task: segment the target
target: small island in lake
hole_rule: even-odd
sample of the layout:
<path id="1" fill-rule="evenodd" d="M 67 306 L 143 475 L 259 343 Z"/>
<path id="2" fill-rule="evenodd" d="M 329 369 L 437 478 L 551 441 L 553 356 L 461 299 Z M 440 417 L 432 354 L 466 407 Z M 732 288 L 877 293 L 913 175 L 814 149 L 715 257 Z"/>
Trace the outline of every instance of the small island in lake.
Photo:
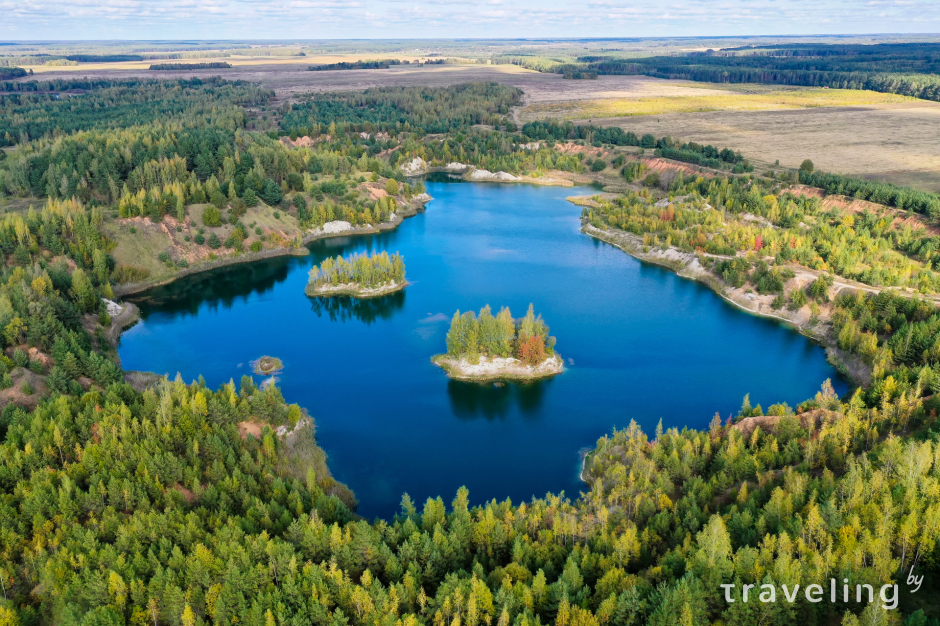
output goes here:
<path id="1" fill-rule="evenodd" d="M 482 381 L 501 380 L 533 380 L 557 375 L 564 370 L 563 359 L 554 351 L 555 339 L 549 335 L 549 328 L 540 315 L 536 317 L 531 303 L 526 316 L 519 320 L 514 320 L 508 307 L 503 307 L 497 315 L 493 316 L 488 305 L 482 308 L 478 317 L 472 311 L 462 314 L 458 310 L 453 317 L 447 337 L 447 353 L 433 356 L 431 362 L 445 370 L 450 379 Z"/>
<path id="2" fill-rule="evenodd" d="M 262 356 L 260 359 L 249 362 L 255 374 L 269 376 L 279 372 L 284 368 L 282 362 L 279 358 L 268 356 Z"/>
<path id="3" fill-rule="evenodd" d="M 356 298 L 371 298 L 381 296 L 401 290 L 407 285 L 403 257 L 397 253 L 390 255 L 386 252 L 354 255 L 348 259 L 341 256 L 328 258 L 310 270 L 308 283 L 304 292 L 309 296 L 350 296 Z"/>

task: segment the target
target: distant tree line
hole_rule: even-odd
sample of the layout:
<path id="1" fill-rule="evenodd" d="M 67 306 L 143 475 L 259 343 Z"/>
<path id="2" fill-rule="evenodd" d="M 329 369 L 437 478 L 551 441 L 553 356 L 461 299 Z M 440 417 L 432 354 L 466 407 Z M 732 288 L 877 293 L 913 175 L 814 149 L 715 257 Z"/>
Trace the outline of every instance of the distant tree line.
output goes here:
<path id="1" fill-rule="evenodd" d="M 167 70 L 193 70 L 216 69 L 227 69 L 233 66 L 226 62 L 202 62 L 200 63 L 168 63 L 152 64 L 148 69 L 153 70 L 162 71 Z"/>
<path id="2" fill-rule="evenodd" d="M 23 77 L 27 75 L 27 71 L 22 68 L 16 67 L 8 68 L 4 67 L 0 67 L 0 80 L 4 80 L 4 81 L 13 79 Z"/>
<path id="3" fill-rule="evenodd" d="M 307 71 L 353 70 L 364 69 L 386 69 L 392 66 L 405 64 L 409 64 L 409 61 L 403 61 L 396 59 L 385 59 L 383 60 L 374 60 L 364 61 L 360 60 L 353 62 L 341 62 L 329 64 L 322 64 L 309 66 Z"/>
<path id="4" fill-rule="evenodd" d="M 124 54 L 104 55 L 82 54 L 76 55 L 66 55 L 64 58 L 68 60 L 83 63 L 109 63 L 124 62 L 143 61 L 144 57 L 140 55 Z"/>
<path id="5" fill-rule="evenodd" d="M 768 46 L 759 50 L 750 49 L 635 59 L 608 59 L 584 64 L 584 68 L 603 74 L 637 74 L 670 79 L 681 79 L 720 83 L 756 83 L 873 90 L 936 101 L 940 98 L 940 43 L 907 43 L 866 46 L 853 44 Z"/>

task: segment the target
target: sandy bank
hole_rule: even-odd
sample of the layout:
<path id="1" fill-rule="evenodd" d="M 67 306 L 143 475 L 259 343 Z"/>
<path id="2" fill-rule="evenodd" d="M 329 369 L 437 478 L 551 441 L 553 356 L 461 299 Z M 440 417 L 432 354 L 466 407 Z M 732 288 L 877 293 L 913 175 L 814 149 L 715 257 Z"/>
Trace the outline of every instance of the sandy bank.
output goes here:
<path id="1" fill-rule="evenodd" d="M 520 380 L 534 380 L 554 376 L 564 371 L 564 361 L 557 353 L 535 366 L 529 365 L 515 358 L 492 358 L 481 356 L 478 363 L 471 363 L 465 358 L 455 358 L 445 354 L 432 357 L 431 362 L 445 370 L 449 377 L 456 380 L 479 381 Z"/>
<path id="2" fill-rule="evenodd" d="M 335 285 L 329 285 L 315 286 L 308 284 L 305 290 L 306 295 L 313 297 L 347 296 L 360 299 L 368 299 L 382 296 L 402 290 L 408 285 L 408 281 L 386 283 L 374 288 L 367 288 L 355 283 L 346 283 Z"/>
<path id="3" fill-rule="evenodd" d="M 522 183 L 549 186 L 558 186 L 571 187 L 577 183 L 581 184 L 595 182 L 594 178 L 569 172 L 553 171 L 538 176 L 528 175 L 514 175 L 502 171 L 492 172 L 464 163 L 452 162 L 442 166 L 432 166 L 419 157 L 400 166 L 402 173 L 410 177 L 423 176 L 432 173 L 446 173 L 468 182 Z"/>

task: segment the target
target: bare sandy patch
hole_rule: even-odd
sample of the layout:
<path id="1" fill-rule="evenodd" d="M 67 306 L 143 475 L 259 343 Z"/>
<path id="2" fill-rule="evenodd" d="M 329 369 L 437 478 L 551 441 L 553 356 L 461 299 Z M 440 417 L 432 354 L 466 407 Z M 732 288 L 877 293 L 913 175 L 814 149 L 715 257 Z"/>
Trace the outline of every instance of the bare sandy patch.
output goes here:
<path id="1" fill-rule="evenodd" d="M 564 371 L 564 361 L 557 353 L 536 365 L 530 365 L 513 357 L 507 358 L 481 356 L 476 363 L 471 363 L 467 358 L 455 358 L 444 354 L 433 357 L 432 362 L 446 371 L 449 377 L 458 380 L 483 381 L 500 380 L 532 380 L 554 376 Z"/>

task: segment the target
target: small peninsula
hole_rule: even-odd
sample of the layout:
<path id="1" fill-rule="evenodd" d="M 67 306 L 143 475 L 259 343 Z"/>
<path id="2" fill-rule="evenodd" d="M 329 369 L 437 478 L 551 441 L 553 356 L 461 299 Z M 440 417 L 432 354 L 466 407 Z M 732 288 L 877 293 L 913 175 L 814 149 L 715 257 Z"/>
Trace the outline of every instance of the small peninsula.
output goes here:
<path id="1" fill-rule="evenodd" d="M 359 254 L 351 256 L 348 260 L 341 256 L 327 258 L 318 266 L 314 266 L 309 273 L 309 280 L 304 292 L 309 296 L 350 296 L 356 298 L 374 298 L 402 290 L 407 284 L 405 277 L 405 265 L 402 256 L 397 253 L 390 255 L 386 252 L 376 253 L 370 254 Z"/>
<path id="2" fill-rule="evenodd" d="M 526 316 L 519 320 L 514 320 L 508 307 L 504 307 L 494 317 L 488 304 L 476 316 L 472 311 L 462 314 L 458 311 L 454 314 L 447 337 L 447 353 L 436 355 L 431 359 L 432 363 L 442 368 L 451 379 L 474 381 L 520 380 L 527 381 L 554 376 L 564 371 L 564 361 L 554 350 L 556 339 L 549 335 L 549 328 L 540 315 L 536 317 L 531 303 Z"/>

